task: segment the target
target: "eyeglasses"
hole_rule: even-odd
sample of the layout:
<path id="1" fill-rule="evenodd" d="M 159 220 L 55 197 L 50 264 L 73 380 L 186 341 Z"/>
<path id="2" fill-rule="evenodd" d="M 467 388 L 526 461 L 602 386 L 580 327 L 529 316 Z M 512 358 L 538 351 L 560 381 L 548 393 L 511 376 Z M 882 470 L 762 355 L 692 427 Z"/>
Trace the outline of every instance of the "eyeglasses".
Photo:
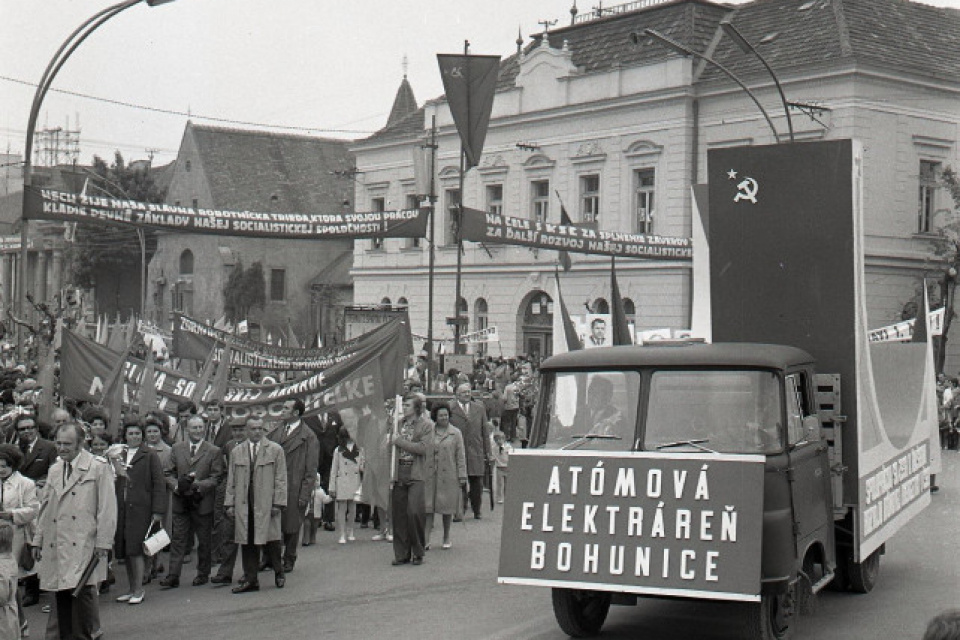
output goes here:
<path id="1" fill-rule="evenodd" d="M 35 425 L 32 425 L 28 426 L 21 426 L 16 429 L 18 432 L 22 432 L 34 430 L 36 427 Z"/>

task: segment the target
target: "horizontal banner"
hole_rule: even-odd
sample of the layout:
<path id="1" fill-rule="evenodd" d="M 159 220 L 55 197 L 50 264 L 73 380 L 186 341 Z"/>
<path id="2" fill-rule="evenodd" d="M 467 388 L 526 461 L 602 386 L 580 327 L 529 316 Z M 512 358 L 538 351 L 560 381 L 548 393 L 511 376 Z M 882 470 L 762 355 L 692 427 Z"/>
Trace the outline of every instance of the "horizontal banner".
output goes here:
<path id="1" fill-rule="evenodd" d="M 912 340 L 915 318 L 902 322 L 869 331 L 869 342 L 900 342 Z M 937 336 L 942 335 L 944 316 L 944 308 L 940 308 L 932 311 L 928 314 L 929 321 L 930 335 Z"/>
<path id="2" fill-rule="evenodd" d="M 462 235 L 464 240 L 487 243 L 514 245 L 579 253 L 613 256 L 617 257 L 671 260 L 690 260 L 693 255 L 691 238 L 672 237 L 653 235 L 642 235 L 592 229 L 584 226 L 548 223 L 463 208 Z"/>
<path id="3" fill-rule="evenodd" d="M 596 452 L 546 450 L 522 450 L 510 455 L 511 488 L 503 515 L 498 576 L 501 583 L 565 587 L 747 601 L 759 601 L 762 552 L 764 461 L 762 456 Z"/>
<path id="4" fill-rule="evenodd" d="M 0 253 L 15 252 L 20 250 L 22 245 L 21 242 L 21 236 L 17 234 L 15 235 L 6 235 L 0 236 Z M 28 241 L 28 248 L 32 249 L 34 245 L 32 237 Z"/>
<path id="5" fill-rule="evenodd" d="M 463 335 L 459 338 L 462 344 L 475 344 L 482 343 L 499 342 L 498 326 L 492 326 L 484 329 Z"/>
<path id="6" fill-rule="evenodd" d="M 394 237 L 425 237 L 428 209 L 409 209 L 377 212 L 313 214 L 309 213 L 271 213 L 200 209 L 164 204 L 156 204 L 28 187 L 25 191 L 23 218 L 28 219 L 58 220 L 72 222 L 99 222 L 163 230 L 231 236 L 253 236 L 263 238 L 308 239 Z"/>
<path id="7" fill-rule="evenodd" d="M 214 362 L 220 363 L 224 346 L 228 340 L 233 346 L 231 358 L 232 366 L 284 371 L 311 371 L 324 370 L 366 347 L 372 341 L 376 340 L 378 334 L 374 331 L 333 347 L 318 349 L 299 349 L 265 344 L 215 328 L 181 314 L 175 314 L 171 353 L 172 357 L 200 360 L 206 360 L 215 344 Z M 378 330 L 387 325 L 381 325 Z"/>

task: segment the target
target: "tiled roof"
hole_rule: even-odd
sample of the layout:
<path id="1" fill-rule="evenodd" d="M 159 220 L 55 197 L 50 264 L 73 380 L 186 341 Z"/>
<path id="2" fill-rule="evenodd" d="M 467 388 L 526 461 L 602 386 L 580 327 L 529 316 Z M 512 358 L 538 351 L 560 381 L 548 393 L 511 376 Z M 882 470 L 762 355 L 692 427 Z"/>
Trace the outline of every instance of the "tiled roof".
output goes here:
<path id="1" fill-rule="evenodd" d="M 347 141 L 341 140 L 230 129 L 187 123 L 195 139 L 203 170 L 216 208 L 273 212 L 322 212 L 339 211 L 344 194 L 352 194 L 353 187 L 332 172 L 354 168 L 355 160 L 347 148 Z"/>
<path id="2" fill-rule="evenodd" d="M 425 107 L 422 107 L 392 125 L 389 125 L 365 139 L 361 140 L 362 143 L 371 142 L 385 142 L 410 138 L 422 135 L 424 128 Z"/>
<path id="3" fill-rule="evenodd" d="M 417 102 L 408 79 L 404 76 L 395 98 L 386 126 L 388 128 L 396 124 L 418 109 Z"/>
<path id="4" fill-rule="evenodd" d="M 832 60 L 849 60 L 956 82 L 960 79 L 960 11 L 901 0 L 760 0 L 737 6 L 731 22 L 760 52 L 776 72 Z M 720 41 L 712 57 L 738 75 L 764 74 L 764 69 L 756 58 L 742 52 L 733 41 L 725 37 Z M 720 72 L 712 68 L 704 70 L 703 79 L 718 77 Z"/>

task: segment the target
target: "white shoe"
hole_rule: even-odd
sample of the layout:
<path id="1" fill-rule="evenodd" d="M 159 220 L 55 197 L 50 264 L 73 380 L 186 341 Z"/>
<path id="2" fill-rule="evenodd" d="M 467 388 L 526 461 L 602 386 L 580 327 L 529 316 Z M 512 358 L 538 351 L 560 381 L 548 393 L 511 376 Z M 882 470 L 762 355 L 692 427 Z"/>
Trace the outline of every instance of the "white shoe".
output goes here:
<path id="1" fill-rule="evenodd" d="M 143 602 L 145 595 L 142 591 L 139 595 L 134 595 L 129 599 L 128 604 L 133 605 L 137 605 Z"/>
<path id="2" fill-rule="evenodd" d="M 339 544 L 346 544 L 347 540 L 343 537 L 341 537 L 338 541 Z"/>
<path id="3" fill-rule="evenodd" d="M 350 533 L 347 539 L 352 542 L 357 540 L 354 534 L 352 533 Z"/>
<path id="4" fill-rule="evenodd" d="M 394 539 L 392 534 L 388 533 L 387 535 L 386 533 L 386 539 L 388 542 L 392 542 L 393 540 Z"/>
<path id="5" fill-rule="evenodd" d="M 386 539 L 385 535 L 381 533 L 377 534 L 370 539 L 373 541 L 382 541 Z"/>
<path id="6" fill-rule="evenodd" d="M 122 603 L 129 602 L 133 596 L 133 594 L 125 594 L 116 598 L 116 602 Z"/>

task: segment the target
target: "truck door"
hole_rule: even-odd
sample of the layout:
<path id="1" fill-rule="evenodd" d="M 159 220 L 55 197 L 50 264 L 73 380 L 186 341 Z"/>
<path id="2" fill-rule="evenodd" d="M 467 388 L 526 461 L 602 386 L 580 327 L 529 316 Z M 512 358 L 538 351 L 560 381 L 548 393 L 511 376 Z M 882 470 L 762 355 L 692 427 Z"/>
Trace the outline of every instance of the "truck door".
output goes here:
<path id="1" fill-rule="evenodd" d="M 811 540 L 821 537 L 826 547 L 833 546 L 826 540 L 831 522 L 829 482 L 830 478 L 826 444 L 819 436 L 819 428 L 804 431 L 804 419 L 813 413 L 808 375 L 805 371 L 787 374 L 785 381 L 787 424 L 787 450 L 789 458 L 788 471 L 792 498 L 795 536 L 798 558 L 804 553 Z"/>

